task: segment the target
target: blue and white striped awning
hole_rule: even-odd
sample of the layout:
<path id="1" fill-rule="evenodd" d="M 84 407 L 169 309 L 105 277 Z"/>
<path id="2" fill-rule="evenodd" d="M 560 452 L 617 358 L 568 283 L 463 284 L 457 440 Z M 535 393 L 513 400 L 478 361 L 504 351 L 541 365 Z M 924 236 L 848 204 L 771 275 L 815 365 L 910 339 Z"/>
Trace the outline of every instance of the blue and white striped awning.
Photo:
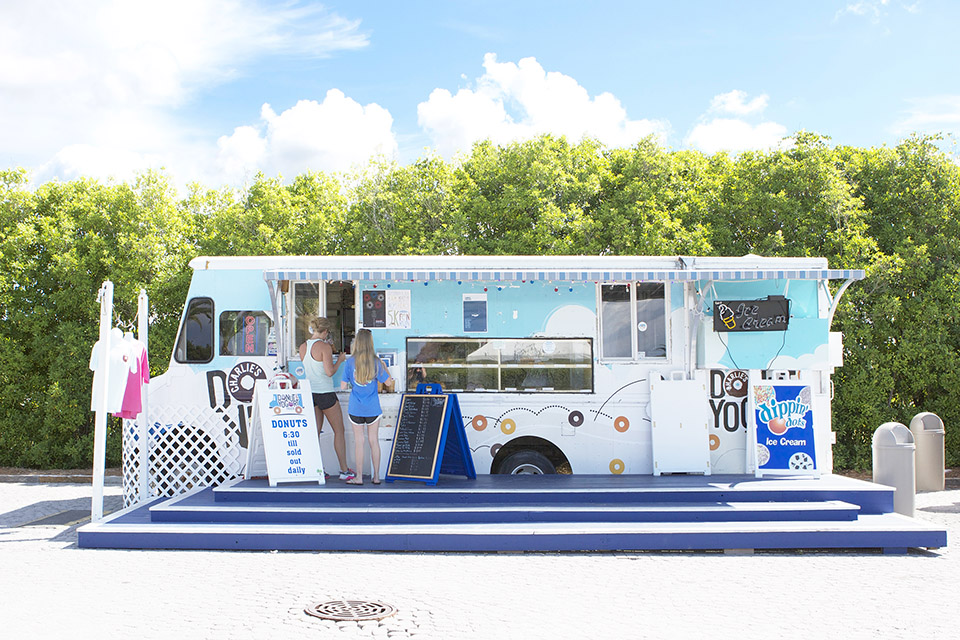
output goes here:
<path id="1" fill-rule="evenodd" d="M 341 271 L 331 270 L 264 270 L 264 278 L 268 281 L 290 280 L 295 281 L 473 281 L 494 282 L 549 281 L 584 282 L 629 282 L 633 281 L 656 282 L 780 280 L 817 280 L 826 279 L 859 280 L 865 278 L 864 270 L 826 269 L 798 270 L 746 270 L 675 270 L 563 271 L 474 270 L 470 271 L 441 270 L 419 271 L 395 270 L 384 271 L 356 270 Z"/>

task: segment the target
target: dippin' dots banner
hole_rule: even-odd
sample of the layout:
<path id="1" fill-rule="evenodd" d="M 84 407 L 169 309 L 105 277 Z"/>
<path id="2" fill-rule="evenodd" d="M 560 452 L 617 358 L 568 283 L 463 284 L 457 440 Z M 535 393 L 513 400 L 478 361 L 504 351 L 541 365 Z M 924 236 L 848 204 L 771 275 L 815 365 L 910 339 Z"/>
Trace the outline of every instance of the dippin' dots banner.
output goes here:
<path id="1" fill-rule="evenodd" d="M 757 465 L 760 471 L 785 470 L 796 472 L 814 471 L 816 467 L 813 413 L 811 388 L 807 386 L 767 385 L 753 385 L 752 393 L 757 442 Z"/>

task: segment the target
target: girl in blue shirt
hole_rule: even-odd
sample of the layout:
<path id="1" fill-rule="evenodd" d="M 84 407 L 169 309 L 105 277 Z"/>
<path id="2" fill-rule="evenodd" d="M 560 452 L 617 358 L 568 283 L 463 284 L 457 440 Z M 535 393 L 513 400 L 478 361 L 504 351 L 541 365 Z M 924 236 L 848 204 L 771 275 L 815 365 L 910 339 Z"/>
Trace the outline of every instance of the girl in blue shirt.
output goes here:
<path id="1" fill-rule="evenodd" d="M 372 480 L 374 485 L 379 485 L 380 450 L 378 433 L 381 410 L 378 393 L 378 383 L 383 383 L 388 386 L 394 383 L 386 368 L 376 355 L 370 329 L 360 329 L 355 338 L 351 357 L 344 364 L 341 386 L 345 390 L 349 382 L 351 390 L 348 407 L 348 415 L 353 427 L 354 436 L 356 477 L 348 480 L 348 484 L 363 485 L 364 439 L 369 440 L 372 462 Z"/>

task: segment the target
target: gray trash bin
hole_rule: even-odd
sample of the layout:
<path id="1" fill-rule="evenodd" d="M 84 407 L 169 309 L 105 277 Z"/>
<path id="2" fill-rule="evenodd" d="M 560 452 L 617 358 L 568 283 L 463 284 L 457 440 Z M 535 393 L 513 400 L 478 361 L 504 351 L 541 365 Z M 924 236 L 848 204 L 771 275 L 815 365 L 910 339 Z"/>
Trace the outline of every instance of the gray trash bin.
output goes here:
<path id="1" fill-rule="evenodd" d="M 914 437 L 916 452 L 916 491 L 942 491 L 945 487 L 945 434 L 944 423 L 936 414 L 929 412 L 924 412 L 916 415 L 912 420 L 909 427 Z"/>
<path id="2" fill-rule="evenodd" d="M 915 443 L 911 431 L 901 423 L 889 422 L 880 426 L 875 432 L 872 440 L 873 458 L 873 482 L 895 487 L 894 510 L 898 513 L 913 517 L 916 488 L 915 465 Z"/>

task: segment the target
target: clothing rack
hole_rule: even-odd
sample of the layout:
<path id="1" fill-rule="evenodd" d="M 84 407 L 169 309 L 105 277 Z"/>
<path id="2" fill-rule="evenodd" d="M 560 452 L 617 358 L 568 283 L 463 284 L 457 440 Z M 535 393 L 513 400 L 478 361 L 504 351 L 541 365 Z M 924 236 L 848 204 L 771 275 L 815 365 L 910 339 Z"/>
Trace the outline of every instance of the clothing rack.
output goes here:
<path id="1" fill-rule="evenodd" d="M 98 291 L 97 300 L 100 304 L 99 333 L 101 356 L 98 366 L 102 384 L 93 388 L 94 399 L 93 404 L 96 414 L 95 419 L 91 515 L 91 521 L 95 522 L 103 519 L 103 496 L 108 412 L 107 407 L 107 391 L 111 374 L 116 375 L 127 375 L 127 372 L 111 372 L 109 367 L 113 313 L 114 284 L 106 279 Z M 148 399 L 147 384 L 141 388 L 142 410 L 138 421 L 139 451 L 139 495 L 143 500 L 149 493 L 148 465 L 149 461 L 148 430 Z M 144 347 L 148 347 L 148 298 L 145 290 L 141 289 L 138 298 L 138 339 L 143 343 Z"/>

